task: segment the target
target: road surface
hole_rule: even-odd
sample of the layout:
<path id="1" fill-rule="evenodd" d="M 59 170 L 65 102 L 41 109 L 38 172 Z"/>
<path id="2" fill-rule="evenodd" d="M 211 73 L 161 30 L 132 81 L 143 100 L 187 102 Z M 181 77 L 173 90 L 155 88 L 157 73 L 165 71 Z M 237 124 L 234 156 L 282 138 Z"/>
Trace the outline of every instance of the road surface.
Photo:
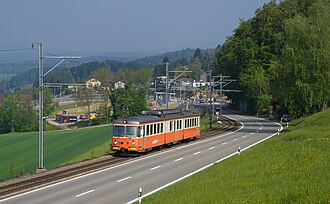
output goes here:
<path id="1" fill-rule="evenodd" d="M 96 172 L 82 176 L 48 186 L 6 199 L 0 201 L 0 204 L 39 203 L 59 203 L 63 204 L 70 203 L 129 203 L 134 201 L 137 197 L 139 187 L 142 187 L 144 196 L 161 189 L 184 178 L 197 172 L 237 153 L 239 146 L 242 151 L 272 136 L 275 136 L 282 128 L 280 124 L 252 117 L 228 114 L 228 116 L 241 122 L 241 129 L 211 138 L 179 146 L 175 146 L 166 151 L 153 154 L 138 158 L 134 160 Z"/>

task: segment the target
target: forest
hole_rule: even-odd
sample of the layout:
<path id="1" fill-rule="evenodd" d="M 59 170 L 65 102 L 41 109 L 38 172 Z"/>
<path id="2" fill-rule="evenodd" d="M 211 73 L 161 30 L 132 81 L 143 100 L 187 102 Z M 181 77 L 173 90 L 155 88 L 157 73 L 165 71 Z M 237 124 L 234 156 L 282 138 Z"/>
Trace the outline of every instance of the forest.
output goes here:
<path id="1" fill-rule="evenodd" d="M 272 0 L 256 10 L 255 16 L 250 19 L 241 19 L 238 26 L 222 45 L 218 45 L 215 49 L 185 49 L 180 51 L 165 53 L 155 57 L 147 57 L 128 62 L 121 62 L 113 60 L 84 63 L 75 67 L 56 70 L 45 77 L 45 82 L 62 83 L 82 83 L 91 78 L 95 78 L 102 82 L 103 86 L 96 91 L 102 94 L 105 105 L 99 110 L 105 122 L 110 122 L 112 118 L 137 115 L 148 107 L 147 101 L 142 97 L 153 93 L 148 91 L 153 82 L 159 83 L 159 77 L 165 75 L 164 62 L 170 62 L 170 70 L 177 71 L 189 70 L 193 72 L 181 75 L 199 81 L 202 71 L 212 71 L 212 76 L 219 75 L 228 76 L 232 79 L 237 79 L 236 83 L 230 84 L 226 89 L 239 90 L 241 92 L 227 92 L 226 94 L 232 102 L 232 107 L 248 114 L 269 116 L 271 109 L 276 120 L 283 114 L 288 113 L 295 118 L 318 112 L 328 107 L 330 102 L 330 2 L 326 0 L 288 0 L 280 1 Z M 0 103 L 0 115 L 1 133 L 28 131 L 36 131 L 38 127 L 38 113 L 35 109 L 38 89 L 34 88 L 30 95 L 20 91 L 16 94 L 9 94 Z M 11 84 L 15 86 L 21 83 L 33 83 L 37 88 L 37 69 L 12 78 Z M 45 116 L 50 113 L 56 104 L 52 103 L 52 93 L 46 90 L 45 105 Z M 77 99 L 84 103 L 90 103 L 88 90 L 81 90 L 80 94 Z M 109 88 L 119 79 L 127 85 L 125 89 L 113 90 Z M 114 116 L 110 115 L 112 109 Z"/>
<path id="2" fill-rule="evenodd" d="M 229 36 L 224 44 L 219 47 L 216 67 L 212 74 L 225 74 L 239 81 L 230 88 L 243 90 L 240 94 L 234 93 L 228 93 L 234 102 L 251 114 L 268 112 L 269 106 L 273 106 L 278 114 L 288 112 L 295 118 L 320 111 L 327 107 L 330 101 L 330 89 L 329 85 L 330 75 L 330 2 L 326 0 L 290 0 L 280 1 L 272 0 L 256 11 L 254 17 L 248 20 L 240 19 L 240 24 L 234 31 L 233 35 Z"/>

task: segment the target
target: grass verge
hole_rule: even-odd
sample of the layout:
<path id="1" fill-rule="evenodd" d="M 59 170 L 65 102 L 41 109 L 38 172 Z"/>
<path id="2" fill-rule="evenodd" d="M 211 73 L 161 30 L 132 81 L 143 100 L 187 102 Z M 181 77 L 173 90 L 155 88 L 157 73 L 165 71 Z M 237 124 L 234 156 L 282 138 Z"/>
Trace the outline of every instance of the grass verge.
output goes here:
<path id="1" fill-rule="evenodd" d="M 109 148 L 109 144 L 111 144 L 112 132 L 112 126 L 99 127 L 64 131 L 56 131 L 44 132 L 44 166 L 47 168 L 53 168 L 60 165 L 70 163 L 81 161 L 87 159 L 104 155 Z M 38 132 L 34 132 L 32 133 L 13 133 L 0 135 L 0 180 L 6 180 L 16 176 L 23 175 L 28 172 L 34 172 L 38 164 Z"/>
<path id="2" fill-rule="evenodd" d="M 285 128 L 284 133 L 274 137 L 246 151 L 241 154 L 224 161 L 167 188 L 148 197 L 143 199 L 143 203 L 330 203 L 330 191 L 329 187 L 330 179 L 330 109 L 309 117 L 290 123 L 288 128 Z"/>

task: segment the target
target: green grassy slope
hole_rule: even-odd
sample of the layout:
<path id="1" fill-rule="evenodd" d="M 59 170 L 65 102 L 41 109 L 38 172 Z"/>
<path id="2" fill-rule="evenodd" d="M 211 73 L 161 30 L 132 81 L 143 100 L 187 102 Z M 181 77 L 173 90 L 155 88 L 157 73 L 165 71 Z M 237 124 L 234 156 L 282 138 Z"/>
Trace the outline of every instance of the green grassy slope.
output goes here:
<path id="1" fill-rule="evenodd" d="M 330 108 L 320 113 L 316 114 L 310 117 L 289 123 L 289 128 L 285 127 L 283 133 L 268 140 L 246 151 L 241 154 L 224 161 L 185 180 L 167 188 L 149 197 L 143 199 L 143 203 L 330 203 Z"/>
<path id="2" fill-rule="evenodd" d="M 64 131 L 60 131 L 44 132 L 44 164 L 46 168 L 52 168 L 65 163 L 80 161 L 89 158 L 104 155 L 106 151 L 109 151 L 109 144 L 111 144 L 112 128 L 111 126 L 105 126 L 101 127 Z M 4 180 L 9 178 L 13 175 L 18 175 L 22 172 L 34 172 L 38 164 L 38 139 L 39 135 L 37 131 L 33 133 L 19 133 L 0 135 L 0 179 Z"/>

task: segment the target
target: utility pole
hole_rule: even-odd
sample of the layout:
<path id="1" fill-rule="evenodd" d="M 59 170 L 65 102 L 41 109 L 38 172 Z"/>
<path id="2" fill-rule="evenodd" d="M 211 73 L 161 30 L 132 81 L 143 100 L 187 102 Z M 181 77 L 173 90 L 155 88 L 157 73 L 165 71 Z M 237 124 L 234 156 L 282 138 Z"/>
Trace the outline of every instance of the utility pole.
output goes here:
<path id="1" fill-rule="evenodd" d="M 70 56 L 47 56 L 45 57 L 43 53 L 43 43 L 42 41 L 38 43 L 39 51 L 39 164 L 36 171 L 41 172 L 45 170 L 44 166 L 43 155 L 43 100 L 43 91 L 44 87 L 43 78 L 50 72 L 58 66 L 66 59 L 79 59 L 82 57 Z M 44 74 L 44 66 L 43 61 L 45 58 L 56 59 L 62 59 L 61 61 L 54 66 Z"/>
<path id="2" fill-rule="evenodd" d="M 168 87 L 168 79 L 169 75 L 168 77 L 169 73 L 169 70 L 168 65 L 169 67 L 169 62 L 167 62 L 165 63 L 166 69 L 166 109 L 168 109 L 168 100 L 169 102 L 168 94 L 168 90 L 169 92 Z"/>
<path id="3" fill-rule="evenodd" d="M 37 173 L 38 171 L 42 171 L 44 170 L 43 153 L 43 57 L 43 42 L 40 42 L 38 43 L 39 47 L 39 164 L 37 169 Z"/>
<path id="4" fill-rule="evenodd" d="M 154 83 L 155 89 L 155 93 L 154 91 L 155 95 L 154 93 L 154 99 L 157 103 L 157 85 L 156 87 L 157 80 L 155 80 L 155 85 Z"/>
<path id="5" fill-rule="evenodd" d="M 213 114 L 211 110 L 212 108 L 212 70 L 210 69 L 209 73 L 210 89 L 210 96 L 209 101 L 210 99 L 209 108 L 209 117 L 210 115 L 209 120 L 209 132 L 212 128 L 212 120 Z"/>
<path id="6" fill-rule="evenodd" d="M 219 90 L 220 102 L 219 106 L 220 106 L 219 116 L 222 116 L 222 107 L 223 109 L 222 98 L 223 92 L 243 92 L 240 90 L 224 90 L 223 88 L 233 82 L 235 82 L 238 80 L 227 79 L 231 76 L 224 76 L 221 74 L 216 76 L 212 76 L 215 80 L 215 78 L 219 78 L 219 80 L 214 84 L 219 84 Z"/>

